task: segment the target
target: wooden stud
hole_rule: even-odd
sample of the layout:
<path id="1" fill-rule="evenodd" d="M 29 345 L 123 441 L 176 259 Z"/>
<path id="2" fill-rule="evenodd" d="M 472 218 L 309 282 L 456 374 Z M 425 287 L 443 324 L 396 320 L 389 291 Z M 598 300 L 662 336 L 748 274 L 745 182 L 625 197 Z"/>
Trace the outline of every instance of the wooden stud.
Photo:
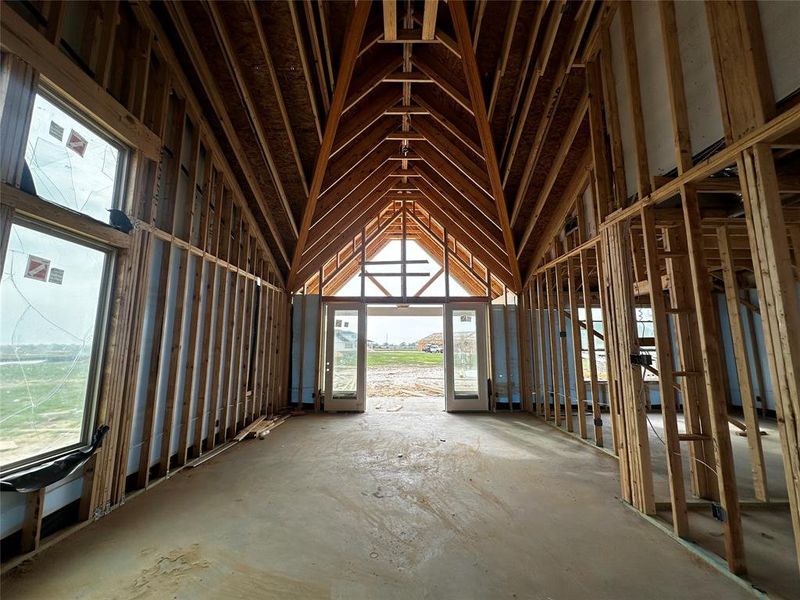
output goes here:
<path id="1" fill-rule="evenodd" d="M 740 311 L 740 292 L 735 269 L 731 256 L 729 232 L 727 226 L 723 225 L 717 228 L 719 248 L 731 336 L 738 380 L 742 407 L 747 427 L 746 431 L 749 450 L 755 498 L 762 501 L 768 501 L 768 491 L 765 465 L 751 376 Z"/>
<path id="2" fill-rule="evenodd" d="M 22 526 L 20 548 L 23 553 L 34 551 L 39 547 L 42 525 L 42 521 L 44 510 L 45 488 L 40 488 L 42 489 L 25 494 L 25 514 Z"/>
<path id="3" fill-rule="evenodd" d="M 678 436 L 677 407 L 673 377 L 673 360 L 671 335 L 665 309 L 657 244 L 654 211 L 653 207 L 645 207 L 641 212 L 647 275 L 650 286 L 651 309 L 655 336 L 656 351 L 658 358 L 660 401 L 663 419 L 673 526 L 674 534 L 685 539 L 689 533 L 689 527 L 686 503 L 682 461 Z"/>
<path id="4" fill-rule="evenodd" d="M 383 12 L 384 34 L 384 40 L 391 41 L 397 40 L 397 5 L 396 0 L 383 0 Z"/>
<path id="5" fill-rule="evenodd" d="M 600 389 L 598 380 L 594 336 L 594 327 L 592 298 L 590 284 L 589 261 L 589 250 L 581 250 L 579 260 L 581 274 L 582 302 L 585 313 L 585 320 L 587 331 L 587 345 L 590 379 L 590 385 L 592 400 L 593 435 L 597 447 L 603 447 L 604 443 L 602 424 L 602 415 L 599 401 Z"/>
<path id="6" fill-rule="evenodd" d="M 697 242 L 702 239 L 699 207 L 695 190 L 689 186 L 683 186 L 681 192 L 685 222 L 687 244 L 700 339 L 706 387 L 706 397 L 711 417 L 711 434 L 714 440 L 716 467 L 721 506 L 726 511 L 726 520 L 723 526 L 725 537 L 725 557 L 731 571 L 742 575 L 746 570 L 744 555 L 743 537 L 730 438 L 727 421 L 727 410 L 724 385 L 724 377 L 718 343 L 712 315 L 715 311 L 710 288 L 704 250 Z"/>
<path id="7" fill-rule="evenodd" d="M 778 197 L 775 164 L 769 146 L 758 144 L 743 153 L 737 162 L 740 177 L 743 183 L 743 197 L 748 233 L 753 251 L 754 272 L 756 277 L 765 343 L 771 378 L 776 395 L 776 410 L 796 548 L 800 551 L 800 480 L 797 476 L 800 471 L 800 450 L 797 442 L 800 437 L 798 425 L 800 410 L 800 318 L 796 309 L 798 300 L 795 279 L 792 272 L 785 222 Z"/>
<path id="8" fill-rule="evenodd" d="M 561 379 L 563 393 L 565 426 L 568 432 L 573 432 L 574 428 L 572 408 L 572 399 L 569 370 L 569 356 L 567 335 L 563 281 L 561 269 L 561 265 L 554 266 L 554 279 L 559 341 L 560 355 Z M 556 400 L 561 403 L 561 397 Z"/>
<path id="9" fill-rule="evenodd" d="M 661 29 L 667 78 L 668 91 L 671 107 L 671 115 L 676 162 L 679 175 L 692 167 L 692 153 L 688 115 L 684 85 L 684 77 L 680 52 L 677 24 L 674 0 L 665 0 L 659 3 Z"/>
<path id="10" fill-rule="evenodd" d="M 575 283 L 572 257 L 566 261 L 566 268 L 568 291 L 568 299 L 570 310 L 570 322 L 573 356 L 574 378 L 576 390 L 578 428 L 580 436 L 584 439 L 588 438 L 585 410 L 586 400 L 585 380 L 582 356 L 582 347 L 578 308 L 577 289 Z M 586 338 L 594 338 L 590 331 Z"/>
<path id="11" fill-rule="evenodd" d="M 434 40 L 436 31 L 437 12 L 439 0 L 425 0 L 422 33 L 422 40 Z"/>
<path id="12" fill-rule="evenodd" d="M 549 352 L 551 372 L 551 384 L 553 404 L 552 412 L 556 425 L 560 427 L 562 419 L 561 415 L 559 374 L 558 373 L 558 362 L 556 358 L 556 336 L 554 322 L 554 313 L 559 311 L 554 311 L 552 304 L 552 289 L 550 271 L 546 269 L 544 280 L 545 285 L 544 290 L 547 300 L 547 325 L 549 333 Z M 546 409 L 546 418 L 550 419 L 549 410 L 549 399 L 545 397 Z"/>
<path id="13" fill-rule="evenodd" d="M 678 363 L 684 370 L 699 371 L 702 358 L 699 342 L 699 336 L 687 253 L 685 249 L 685 233 L 682 229 L 664 228 L 665 250 L 674 255 L 666 259 L 666 270 L 669 283 L 670 306 L 666 312 L 674 311 L 675 337 L 677 344 Z M 704 380 L 697 377 L 682 377 L 679 382 L 685 417 L 685 427 L 689 433 L 699 437 L 689 444 L 689 464 L 694 494 L 701 498 L 715 500 L 719 498 L 714 472 L 710 466 L 713 462 L 714 451 L 710 435 L 710 418 L 706 401 Z"/>

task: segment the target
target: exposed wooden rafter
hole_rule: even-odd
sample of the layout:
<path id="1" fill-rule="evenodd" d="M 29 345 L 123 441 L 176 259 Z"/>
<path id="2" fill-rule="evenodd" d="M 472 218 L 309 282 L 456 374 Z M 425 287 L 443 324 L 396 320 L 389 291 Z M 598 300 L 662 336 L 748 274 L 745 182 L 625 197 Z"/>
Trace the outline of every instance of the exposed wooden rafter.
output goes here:
<path id="1" fill-rule="evenodd" d="M 291 291 L 295 284 L 310 226 L 314 216 L 319 195 L 330 158 L 354 69 L 371 4 L 371 0 L 363 0 L 357 4 L 345 38 L 337 81 L 330 110 L 327 119 L 324 133 L 316 163 L 297 243 L 288 279 L 288 286 Z"/>
<path id="2" fill-rule="evenodd" d="M 510 271 L 512 275 L 512 289 L 520 292 L 522 285 L 507 211 L 507 207 L 492 135 L 488 119 L 481 82 L 470 34 L 465 8 L 462 0 L 450 0 L 449 7 L 456 33 L 456 38 L 461 48 L 463 65 L 472 103 L 474 116 L 477 124 L 497 211 L 497 216 L 503 232 Z"/>

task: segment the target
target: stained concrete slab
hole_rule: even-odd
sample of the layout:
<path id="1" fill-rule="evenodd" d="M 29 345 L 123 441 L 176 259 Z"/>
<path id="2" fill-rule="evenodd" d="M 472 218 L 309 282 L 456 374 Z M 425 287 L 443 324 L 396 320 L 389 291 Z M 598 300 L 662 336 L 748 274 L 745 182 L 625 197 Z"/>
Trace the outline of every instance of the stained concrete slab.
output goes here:
<path id="1" fill-rule="evenodd" d="M 382 598 L 528 598 L 532 599 L 619 598 L 750 598 L 750 593 L 706 564 L 621 504 L 615 460 L 567 437 L 527 415 L 463 415 L 401 412 L 293 417 L 262 441 L 245 441 L 197 469 L 186 470 L 44 552 L 11 573 L 2 582 L 3 598 L 332 598 L 337 599 Z"/>
<path id="2" fill-rule="evenodd" d="M 758 424 L 764 433 L 761 438 L 763 454 L 767 471 L 767 481 L 770 500 L 779 502 L 782 506 L 759 510 L 741 510 L 748 580 L 771 596 L 793 600 L 800 600 L 800 575 L 792 528 L 780 438 L 775 419 L 761 417 Z M 656 501 L 670 501 L 669 484 L 664 440 L 665 436 L 662 414 L 650 411 L 647 415 L 649 425 L 648 430 L 651 452 L 651 466 L 654 477 L 654 492 Z M 710 510 L 690 513 L 690 540 L 724 560 L 724 538 L 722 524 L 713 518 Z M 750 454 L 747 440 L 735 426 L 729 425 L 739 500 L 756 503 L 752 476 Z M 682 457 L 684 480 L 688 502 L 693 501 L 689 454 L 684 445 Z M 610 417 L 603 414 L 605 447 L 611 447 Z M 671 512 L 659 512 L 659 517 L 671 526 L 672 522 Z M 679 431 L 686 431 L 684 415 L 677 415 Z M 592 427 L 591 416 L 587 416 L 587 428 L 591 435 Z"/>

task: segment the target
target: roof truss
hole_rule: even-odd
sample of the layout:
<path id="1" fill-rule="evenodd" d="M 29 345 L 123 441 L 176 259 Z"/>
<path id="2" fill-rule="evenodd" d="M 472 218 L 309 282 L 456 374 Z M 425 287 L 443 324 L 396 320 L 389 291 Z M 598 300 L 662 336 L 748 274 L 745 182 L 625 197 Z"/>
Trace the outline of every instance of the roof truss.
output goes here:
<path id="1" fill-rule="evenodd" d="M 393 240 L 403 239 L 403 217 L 405 216 L 406 239 L 416 241 L 439 267 L 418 290 L 409 290 L 417 298 L 445 271 L 445 244 L 449 247 L 447 271 L 472 296 L 487 296 L 487 278 L 491 279 L 492 291 L 494 295 L 502 294 L 503 282 L 497 278 L 492 278 L 493 272 L 477 257 L 468 251 L 465 245 L 459 242 L 435 216 L 418 202 L 407 200 L 386 202 L 385 197 L 382 207 L 370 216 L 366 224 L 354 234 L 339 239 L 339 244 L 332 256 L 313 272 L 309 272 L 304 282 L 305 293 L 319 293 L 319 279 L 321 274 L 323 281 L 323 294 L 329 296 L 338 293 L 345 284 L 358 274 L 361 268 L 362 244 L 366 243 L 363 254 L 366 261 L 370 261 Z M 381 289 L 380 281 L 372 281 Z M 391 295 L 385 289 L 383 295 Z"/>
<path id="2" fill-rule="evenodd" d="M 426 0 L 422 14 L 413 14 L 413 5 L 386 0 L 381 4 L 383 31 L 364 34 L 370 10 L 370 1 L 357 2 L 342 47 L 338 73 L 292 263 L 289 286 L 293 291 L 340 259 L 340 251 L 380 219 L 392 202 L 414 203 L 413 219 L 422 212 L 460 240 L 453 246 L 454 256 L 462 250 L 510 288 L 517 290 L 521 284 L 514 245 L 475 54 L 463 4 L 451 0 L 448 11 L 440 11 L 439 0 Z M 434 230 L 411 224 L 424 244 L 435 244 Z M 442 31 L 442 20 L 450 18 L 455 41 Z M 474 274 L 460 273 L 465 284 L 476 290 Z M 452 273 L 468 268 L 458 262 Z M 455 75 L 463 69 L 464 79 Z M 383 235 L 393 235 L 391 227 Z"/>

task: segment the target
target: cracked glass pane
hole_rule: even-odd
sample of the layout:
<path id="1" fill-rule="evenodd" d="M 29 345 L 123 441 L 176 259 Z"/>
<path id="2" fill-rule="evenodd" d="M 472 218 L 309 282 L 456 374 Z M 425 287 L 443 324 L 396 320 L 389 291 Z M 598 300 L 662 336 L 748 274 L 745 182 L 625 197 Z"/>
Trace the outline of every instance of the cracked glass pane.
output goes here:
<path id="1" fill-rule="evenodd" d="M 86 409 L 92 390 L 92 363 L 107 253 L 15 222 L 12 226 L 0 287 L 0 463 L 3 467 L 57 450 L 86 442 L 84 421 L 91 416 Z"/>
<path id="2" fill-rule="evenodd" d="M 108 222 L 107 209 L 115 207 L 117 181 L 122 164 L 120 148 L 95 132 L 45 96 L 38 94 L 35 99 L 25 156 L 39 197 L 82 213 L 101 221 Z"/>

